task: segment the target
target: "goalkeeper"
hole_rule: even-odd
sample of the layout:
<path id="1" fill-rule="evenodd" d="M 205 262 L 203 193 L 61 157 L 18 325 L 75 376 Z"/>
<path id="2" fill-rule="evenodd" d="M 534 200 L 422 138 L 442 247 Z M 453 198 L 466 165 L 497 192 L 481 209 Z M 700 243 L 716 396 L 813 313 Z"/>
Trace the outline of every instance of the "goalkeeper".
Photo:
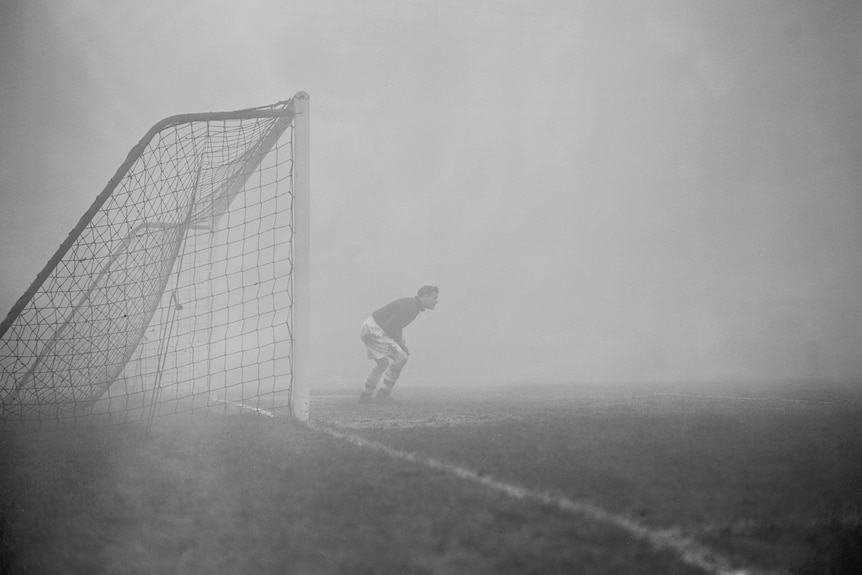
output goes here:
<path id="1" fill-rule="evenodd" d="M 416 318 L 418 314 L 426 309 L 434 309 L 438 303 L 438 287 L 426 285 L 420 288 L 416 296 L 397 299 L 377 310 L 362 324 L 360 336 L 366 347 L 368 359 L 373 359 L 376 363 L 369 373 L 365 382 L 365 388 L 359 398 L 359 403 L 369 403 L 373 401 L 381 403 L 393 403 L 391 392 L 410 354 L 403 337 L 402 330 Z M 375 396 L 373 396 L 382 376 L 383 383 Z"/>

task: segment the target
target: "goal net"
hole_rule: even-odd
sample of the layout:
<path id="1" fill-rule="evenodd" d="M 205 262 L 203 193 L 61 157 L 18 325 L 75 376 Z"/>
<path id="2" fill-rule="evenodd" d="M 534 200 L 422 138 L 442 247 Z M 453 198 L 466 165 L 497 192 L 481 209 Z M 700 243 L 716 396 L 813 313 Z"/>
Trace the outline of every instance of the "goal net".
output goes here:
<path id="1" fill-rule="evenodd" d="M 232 112 L 174 116 L 157 123 L 131 151 L 127 159 L 0 326 L 0 396 L 3 422 L 56 422 L 72 420 L 146 421 L 149 427 L 155 417 L 204 408 L 247 409 L 269 414 L 288 413 L 303 420 L 308 417 L 307 379 L 304 369 L 308 313 L 308 192 L 309 98 L 301 92 L 289 100 L 269 106 Z"/>

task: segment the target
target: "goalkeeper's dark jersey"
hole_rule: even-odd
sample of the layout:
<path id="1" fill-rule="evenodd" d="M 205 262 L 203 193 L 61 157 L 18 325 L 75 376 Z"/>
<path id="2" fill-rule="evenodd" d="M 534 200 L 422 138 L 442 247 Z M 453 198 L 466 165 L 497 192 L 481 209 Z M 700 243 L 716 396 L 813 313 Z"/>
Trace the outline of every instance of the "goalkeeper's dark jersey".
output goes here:
<path id="1" fill-rule="evenodd" d="M 401 343 L 403 341 L 402 330 L 416 318 L 423 308 L 420 298 L 417 296 L 398 299 L 375 311 L 372 315 L 375 321 L 385 333 L 397 342 Z"/>

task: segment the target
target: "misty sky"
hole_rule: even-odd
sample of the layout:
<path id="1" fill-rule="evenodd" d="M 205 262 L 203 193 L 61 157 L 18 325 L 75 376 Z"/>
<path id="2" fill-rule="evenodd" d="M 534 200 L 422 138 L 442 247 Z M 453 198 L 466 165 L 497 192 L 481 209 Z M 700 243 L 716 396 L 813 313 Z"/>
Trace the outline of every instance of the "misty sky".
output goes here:
<path id="1" fill-rule="evenodd" d="M 519 381 L 546 378 L 574 381 L 692 381 L 805 377 L 862 379 L 862 3 L 854 0 L 775 1 L 373 0 L 241 1 L 3 0 L 0 11 L 0 304 L 4 315 L 39 272 L 139 139 L 157 120 L 179 113 L 229 110 L 273 103 L 307 90 L 312 101 L 312 374 L 320 381 L 362 382 L 368 366 L 358 334 L 359 324 L 376 308 L 427 283 L 440 286 L 440 304 L 404 331 L 413 354 L 404 382 Z"/>

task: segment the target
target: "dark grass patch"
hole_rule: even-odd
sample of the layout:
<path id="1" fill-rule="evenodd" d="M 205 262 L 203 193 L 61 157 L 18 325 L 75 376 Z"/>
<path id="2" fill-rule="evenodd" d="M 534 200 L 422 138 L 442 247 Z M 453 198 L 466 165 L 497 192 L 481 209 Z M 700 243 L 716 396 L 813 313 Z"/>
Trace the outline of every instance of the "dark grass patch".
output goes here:
<path id="1" fill-rule="evenodd" d="M 850 521 L 835 519 L 823 525 L 809 528 L 806 538 L 809 547 L 813 551 L 808 554 L 800 565 L 798 571 L 799 575 L 837 575 L 862 573 L 862 516 Z"/>
<path id="2" fill-rule="evenodd" d="M 696 573 L 667 553 L 661 553 L 615 529 L 585 521 L 527 502 L 514 501 L 448 475 L 342 442 L 288 421 L 251 416 L 211 417 L 160 421 L 152 436 L 133 426 L 93 427 L 6 433 L 0 439 L 0 455 L 5 465 L 0 479 L 3 565 L 4 573 L 513 573 Z"/>

